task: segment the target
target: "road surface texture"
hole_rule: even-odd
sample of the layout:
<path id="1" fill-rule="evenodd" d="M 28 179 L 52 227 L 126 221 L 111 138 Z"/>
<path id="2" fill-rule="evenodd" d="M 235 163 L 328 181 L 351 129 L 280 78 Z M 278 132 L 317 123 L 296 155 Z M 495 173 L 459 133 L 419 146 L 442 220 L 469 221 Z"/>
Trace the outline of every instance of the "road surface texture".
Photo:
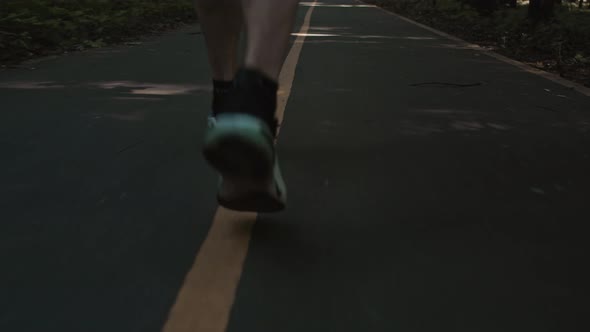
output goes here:
<path id="1" fill-rule="evenodd" d="M 252 228 L 235 226 L 251 240 L 233 297 L 209 300 L 227 306 L 227 319 L 216 327 L 174 327 L 171 314 L 189 271 L 196 269 L 195 260 L 216 216 L 216 177 L 199 153 L 210 104 L 210 76 L 202 37 L 196 25 L 145 40 L 139 45 L 112 47 L 43 60 L 0 73 L 0 263 L 0 332 L 121 332 L 166 331 L 294 332 L 425 331 L 588 331 L 590 310 L 588 272 L 590 205 L 590 97 L 469 48 L 378 9 L 348 0 L 301 4 L 294 32 L 302 31 L 309 9 L 314 8 L 296 66 L 278 147 L 290 194 L 288 210 L 275 215 L 259 215 Z M 195 307 L 194 320 L 206 321 L 210 317 Z M 223 255 L 208 260 L 224 265 Z M 187 290 L 187 298 L 200 296 Z"/>

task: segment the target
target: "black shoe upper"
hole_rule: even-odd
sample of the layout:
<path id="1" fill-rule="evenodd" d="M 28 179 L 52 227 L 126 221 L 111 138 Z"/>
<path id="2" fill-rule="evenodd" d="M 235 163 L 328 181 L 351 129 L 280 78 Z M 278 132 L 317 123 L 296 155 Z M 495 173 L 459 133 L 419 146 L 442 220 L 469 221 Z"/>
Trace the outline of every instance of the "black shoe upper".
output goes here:
<path id="1" fill-rule="evenodd" d="M 237 75 L 232 87 L 225 89 L 214 89 L 213 108 L 213 117 L 225 113 L 245 113 L 256 116 L 264 121 L 268 126 L 274 136 L 276 136 L 278 124 L 275 114 L 277 103 L 277 98 L 278 84 L 274 81 L 258 71 L 249 69 L 240 69 Z"/>

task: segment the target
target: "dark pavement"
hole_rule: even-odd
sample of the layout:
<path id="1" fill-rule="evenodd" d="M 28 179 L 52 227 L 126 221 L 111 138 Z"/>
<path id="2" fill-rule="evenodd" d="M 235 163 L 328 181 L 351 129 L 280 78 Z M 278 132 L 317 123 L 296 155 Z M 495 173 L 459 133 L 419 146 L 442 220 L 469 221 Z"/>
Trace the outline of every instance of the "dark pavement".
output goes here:
<path id="1" fill-rule="evenodd" d="M 254 227 L 251 243 L 227 331 L 588 331 L 590 310 L 587 261 L 590 247 L 590 97 L 460 45 L 374 8 L 359 7 L 351 0 L 329 0 L 316 7 L 300 59 L 279 142 L 279 153 L 290 196 L 288 211 L 274 215 L 261 215 Z M 140 45 L 114 47 L 40 61 L 30 68 L 0 71 L 0 263 L 0 331 L 126 331 L 159 331 L 213 219 L 217 178 L 201 158 L 199 149 L 209 105 L 209 75 L 202 37 L 195 26 L 146 40 Z M 307 7 L 300 7 L 299 25 Z"/>

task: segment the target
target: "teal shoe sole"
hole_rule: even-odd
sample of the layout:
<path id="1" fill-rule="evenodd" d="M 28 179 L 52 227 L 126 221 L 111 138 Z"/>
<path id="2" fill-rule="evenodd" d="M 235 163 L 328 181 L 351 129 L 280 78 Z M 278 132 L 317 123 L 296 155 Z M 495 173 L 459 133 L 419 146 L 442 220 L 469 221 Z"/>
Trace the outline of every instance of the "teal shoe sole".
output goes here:
<path id="1" fill-rule="evenodd" d="M 270 131 L 262 121 L 252 116 L 244 114 L 220 114 L 216 119 L 212 119 L 206 134 L 203 150 L 204 158 L 223 176 L 265 178 L 271 174 L 274 161 L 274 149 L 272 135 Z"/>
<path id="2" fill-rule="evenodd" d="M 205 137 L 203 152 L 205 159 L 220 173 L 221 177 L 218 199 L 219 204 L 229 209 L 240 211 L 271 212 L 279 211 L 285 208 L 286 196 L 286 188 L 279 169 L 274 149 L 274 142 L 272 134 L 264 122 L 252 116 L 245 114 L 221 114 L 211 121 Z"/>

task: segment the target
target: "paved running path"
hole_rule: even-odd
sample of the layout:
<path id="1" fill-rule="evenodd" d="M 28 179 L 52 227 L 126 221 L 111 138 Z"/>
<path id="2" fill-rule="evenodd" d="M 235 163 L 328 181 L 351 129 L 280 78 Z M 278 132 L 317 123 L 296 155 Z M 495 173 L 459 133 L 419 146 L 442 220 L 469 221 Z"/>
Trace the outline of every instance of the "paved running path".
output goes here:
<path id="1" fill-rule="evenodd" d="M 472 50 L 374 8 L 359 5 L 351 0 L 328 0 L 315 7 L 296 73 L 278 146 L 290 193 L 289 209 L 281 214 L 260 216 L 253 229 L 250 246 L 226 330 L 231 332 L 296 331 L 587 331 L 589 288 L 587 266 L 590 211 L 590 98 L 579 93 Z M 37 69 L 17 69 L 0 72 L 0 263 L 0 331 L 121 332 L 160 331 L 217 211 L 214 196 L 217 178 L 200 157 L 199 148 L 209 104 L 209 81 L 203 41 L 195 26 L 132 46 L 114 47 L 46 60 L 31 65 Z M 304 2 L 298 14 L 297 32 L 308 7 Z"/>

